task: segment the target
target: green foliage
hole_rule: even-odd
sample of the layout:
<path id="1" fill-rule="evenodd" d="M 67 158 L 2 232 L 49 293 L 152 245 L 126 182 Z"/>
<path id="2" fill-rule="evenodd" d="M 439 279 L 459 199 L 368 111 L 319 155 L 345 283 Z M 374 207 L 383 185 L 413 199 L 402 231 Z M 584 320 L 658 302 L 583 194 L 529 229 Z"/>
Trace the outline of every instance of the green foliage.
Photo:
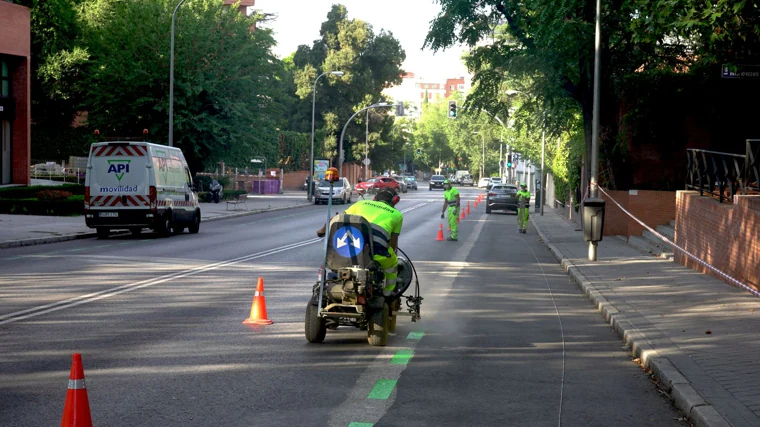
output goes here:
<path id="1" fill-rule="evenodd" d="M 49 190 L 42 190 L 37 194 L 37 198 L 41 200 L 57 200 L 66 199 L 72 196 L 73 194 L 67 191 L 59 190 L 47 189 Z"/>
<path id="2" fill-rule="evenodd" d="M 242 162 L 256 155 L 276 156 L 276 122 L 283 111 L 277 100 L 282 98 L 282 87 L 277 78 L 283 74 L 282 64 L 270 53 L 275 42 L 269 30 L 262 29 L 251 32 L 250 28 L 261 16 L 246 17 L 231 8 L 227 10 L 219 0 L 195 0 L 186 3 L 178 10 L 175 28 L 175 72 L 174 119 L 175 145 L 182 148 L 193 170 L 201 170 L 205 167 L 213 168 L 218 161 Z M 88 65 L 85 97 L 90 128 L 99 128 L 104 136 L 127 136 L 140 135 L 143 128 L 148 128 L 153 142 L 165 143 L 168 132 L 169 54 L 171 18 L 176 1 L 164 0 L 134 0 L 126 2 L 105 0 L 86 0 L 81 10 L 91 59 Z"/>
<path id="3" fill-rule="evenodd" d="M 70 193 L 75 196 L 84 195 L 84 185 L 74 184 L 65 184 L 58 186 L 34 186 L 12 187 L 8 187 L 0 188 L 0 198 L 5 199 L 30 199 L 37 198 L 40 192 L 49 191 L 60 191 Z"/>
<path id="4" fill-rule="evenodd" d="M 373 103 L 383 101 L 382 90 L 391 85 L 400 83 L 402 71 L 400 67 L 405 58 L 405 54 L 399 43 L 392 34 L 383 30 L 376 34 L 371 25 L 363 21 L 348 18 L 348 11 L 344 6 L 337 4 L 332 7 L 320 31 L 320 37 L 311 46 L 301 45 L 293 57 L 293 78 L 297 96 L 311 103 L 316 78 L 324 72 L 339 71 L 346 73 L 341 77 L 328 74 L 319 79 L 316 89 L 316 127 L 324 130 L 325 136 L 320 142 L 323 154 L 330 159 L 337 159 L 337 142 L 345 121 L 357 110 Z M 344 139 L 345 161 L 359 160 L 363 151 L 352 147 L 365 143 L 366 116 L 357 118 L 348 128 Z M 370 130 L 373 134 L 370 139 L 379 147 L 384 146 L 381 141 L 391 138 L 392 117 L 379 115 L 372 113 L 370 117 Z"/>
<path id="5" fill-rule="evenodd" d="M 84 203 L 83 196 L 78 195 L 62 199 L 7 199 L 0 196 L 0 214 L 14 214 L 35 215 L 62 216 L 81 215 L 84 211 Z"/>
<path id="6" fill-rule="evenodd" d="M 78 20 L 77 9 L 83 0 L 16 0 L 15 2 L 30 8 L 31 16 L 31 110 L 32 158 L 64 159 L 71 155 L 83 155 L 87 152 L 89 133 L 85 129 L 71 127 L 82 100 L 82 91 L 88 54 L 86 47 L 81 44 L 81 25 Z"/>

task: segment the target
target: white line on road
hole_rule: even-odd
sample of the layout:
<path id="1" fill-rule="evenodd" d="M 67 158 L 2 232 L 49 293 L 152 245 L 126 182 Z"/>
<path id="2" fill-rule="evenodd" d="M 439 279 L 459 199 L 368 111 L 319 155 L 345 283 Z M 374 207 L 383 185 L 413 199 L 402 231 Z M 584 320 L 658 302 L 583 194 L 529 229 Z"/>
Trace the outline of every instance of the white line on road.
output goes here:
<path id="1" fill-rule="evenodd" d="M 127 284 L 114 288 L 75 297 L 69 299 L 27 309 L 0 316 L 0 325 L 10 323 L 80 305 L 128 292 L 182 278 L 260 258 L 316 243 L 323 239 L 316 238 L 241 257 L 197 267 L 187 270 L 169 274 L 155 278 Z"/>
<path id="2" fill-rule="evenodd" d="M 23 310 L 0 316 L 0 325 L 11 323 L 92 302 L 151 286 L 213 270 L 264 257 L 319 242 L 322 238 L 315 238 L 258 253 L 225 261 L 218 262 L 197 267 L 191 269 L 169 274 L 155 278 L 127 284 L 114 288 L 79 296 L 56 302 Z M 427 203 L 421 203 L 405 209 L 400 212 L 405 213 L 423 207 Z"/>

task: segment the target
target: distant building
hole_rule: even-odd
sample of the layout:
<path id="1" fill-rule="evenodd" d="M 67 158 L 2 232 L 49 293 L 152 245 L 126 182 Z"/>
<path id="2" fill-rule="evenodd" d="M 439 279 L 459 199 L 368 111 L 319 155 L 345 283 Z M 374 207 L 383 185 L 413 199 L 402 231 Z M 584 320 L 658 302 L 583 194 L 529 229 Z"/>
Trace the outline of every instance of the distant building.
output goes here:
<path id="1" fill-rule="evenodd" d="M 419 117 L 422 107 L 425 102 L 431 103 L 442 102 L 455 92 L 466 94 L 469 89 L 469 83 L 467 78 L 463 77 L 446 79 L 445 82 L 430 80 L 417 76 L 412 72 L 402 75 L 402 84 L 384 90 L 384 94 L 390 97 L 395 101 L 401 101 L 408 105 L 407 115 L 414 118 Z"/>
<path id="2" fill-rule="evenodd" d="M 30 109 L 31 105 L 30 90 L 30 10 L 26 7 L 0 0 L 0 185 L 15 184 L 30 185 L 30 152 L 31 138 L 30 134 L 31 120 Z"/>
<path id="3" fill-rule="evenodd" d="M 247 15 L 247 8 L 249 7 L 253 7 L 255 4 L 255 0 L 224 0 L 224 5 L 228 7 L 230 7 L 239 1 L 240 5 L 239 6 L 239 10 L 241 14 Z"/>

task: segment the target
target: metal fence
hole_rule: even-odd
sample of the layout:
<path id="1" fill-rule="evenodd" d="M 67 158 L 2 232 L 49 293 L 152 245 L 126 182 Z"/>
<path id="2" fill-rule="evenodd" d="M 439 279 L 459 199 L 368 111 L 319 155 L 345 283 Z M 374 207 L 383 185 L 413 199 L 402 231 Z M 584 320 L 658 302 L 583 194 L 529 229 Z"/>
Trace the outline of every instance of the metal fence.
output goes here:
<path id="1" fill-rule="evenodd" d="M 687 176 L 686 189 L 699 191 L 700 195 L 709 194 L 717 198 L 721 203 L 725 202 L 732 203 L 734 195 L 739 194 L 747 195 L 760 193 L 760 174 L 758 170 L 760 149 L 760 140 L 747 139 L 746 144 L 746 154 L 727 153 L 698 149 L 687 149 Z"/>

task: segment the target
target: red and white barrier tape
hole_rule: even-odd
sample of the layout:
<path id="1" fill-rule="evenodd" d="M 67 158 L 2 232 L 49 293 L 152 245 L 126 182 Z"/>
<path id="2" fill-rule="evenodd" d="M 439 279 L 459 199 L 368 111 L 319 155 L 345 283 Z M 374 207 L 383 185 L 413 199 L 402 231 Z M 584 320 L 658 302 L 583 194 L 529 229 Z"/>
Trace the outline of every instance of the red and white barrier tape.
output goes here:
<path id="1" fill-rule="evenodd" d="M 697 257 L 668 239 L 667 237 L 661 234 L 644 223 L 624 208 L 600 186 L 599 190 L 609 198 L 619 208 L 625 213 L 649 231 L 674 248 L 679 250 L 689 257 L 705 267 L 716 273 L 727 280 L 754 295 L 760 297 L 760 292 L 754 289 L 732 277 L 717 268 Z"/>

